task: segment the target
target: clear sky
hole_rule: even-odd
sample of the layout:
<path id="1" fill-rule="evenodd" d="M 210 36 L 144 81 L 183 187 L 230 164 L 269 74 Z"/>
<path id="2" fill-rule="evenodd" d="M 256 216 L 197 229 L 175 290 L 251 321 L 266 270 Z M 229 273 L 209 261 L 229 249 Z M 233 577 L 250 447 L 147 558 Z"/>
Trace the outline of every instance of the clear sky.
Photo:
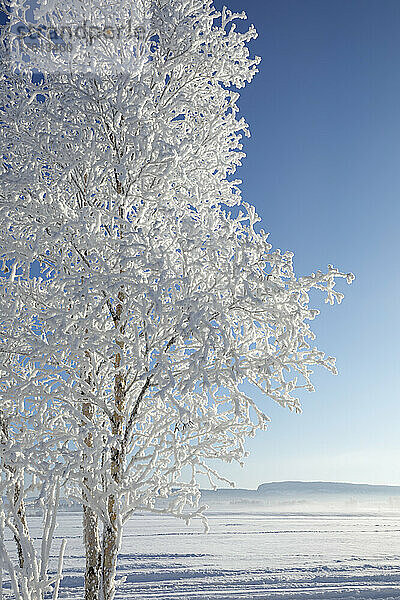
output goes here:
<path id="1" fill-rule="evenodd" d="M 400 484 L 399 252 L 400 132 L 400 2 L 396 0 L 227 0 L 226 5 L 233 10 L 247 12 L 249 23 L 256 25 L 259 35 L 251 50 L 262 57 L 260 72 L 252 84 L 242 92 L 241 110 L 251 126 L 252 138 L 244 143 L 247 157 L 240 171 L 245 199 L 256 206 L 274 247 L 294 251 L 296 272 L 305 274 L 331 263 L 345 271 L 353 271 L 357 278 L 352 286 L 342 285 L 346 296 L 341 306 L 322 306 L 322 314 L 314 324 L 319 348 L 337 357 L 339 377 L 321 371 L 315 374 L 316 393 L 304 395 L 303 414 L 295 415 L 269 402 L 263 402 L 272 421 L 268 432 L 259 434 L 248 446 L 252 454 L 244 469 L 228 467 L 225 471 L 242 487 L 255 487 L 261 482 L 275 480 L 320 480 Z"/>

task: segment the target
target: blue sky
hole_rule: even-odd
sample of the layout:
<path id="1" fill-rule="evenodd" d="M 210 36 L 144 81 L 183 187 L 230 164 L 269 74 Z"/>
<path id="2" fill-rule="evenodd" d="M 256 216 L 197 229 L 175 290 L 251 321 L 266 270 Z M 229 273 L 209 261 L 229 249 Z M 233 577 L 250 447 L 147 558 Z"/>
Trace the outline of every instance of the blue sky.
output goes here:
<path id="1" fill-rule="evenodd" d="M 246 159 L 240 171 L 245 199 L 256 206 L 274 247 L 294 251 L 296 272 L 305 274 L 331 263 L 345 271 L 353 271 L 357 278 L 352 286 L 342 285 L 346 298 L 339 307 L 322 306 L 322 314 L 314 324 L 319 347 L 337 358 L 339 377 L 320 371 L 315 374 L 316 393 L 304 395 L 303 414 L 295 415 L 260 398 L 272 420 L 270 428 L 248 444 L 251 454 L 244 469 L 229 467 L 224 471 L 244 487 L 254 487 L 263 481 L 293 479 L 400 484 L 399 266 L 398 244 L 400 173 L 400 2 L 393 0 L 229 0 L 228 7 L 238 11 L 247 10 L 248 22 L 256 25 L 259 35 L 251 50 L 262 57 L 260 72 L 252 84 L 242 92 L 240 107 L 251 127 L 252 138 L 245 141 Z"/>

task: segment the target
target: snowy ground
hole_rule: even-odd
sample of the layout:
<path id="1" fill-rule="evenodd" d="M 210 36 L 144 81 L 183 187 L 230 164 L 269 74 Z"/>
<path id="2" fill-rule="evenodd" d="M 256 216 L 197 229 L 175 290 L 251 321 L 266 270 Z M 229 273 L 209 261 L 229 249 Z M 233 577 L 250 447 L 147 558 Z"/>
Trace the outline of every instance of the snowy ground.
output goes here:
<path id="1" fill-rule="evenodd" d="M 281 514 L 241 512 L 214 513 L 209 516 L 211 532 L 205 535 L 200 524 L 187 525 L 169 517 L 139 516 L 131 520 L 126 529 L 119 564 L 119 576 L 127 576 L 126 582 L 119 587 L 117 600 L 179 599 L 184 600 L 237 600 L 268 599 L 272 600 L 365 599 L 400 599 L 400 515 L 357 514 Z M 80 535 L 80 514 L 62 514 L 57 542 L 64 536 L 68 539 L 67 553 L 61 596 L 63 600 L 82 600 L 83 570 L 84 561 Z"/>

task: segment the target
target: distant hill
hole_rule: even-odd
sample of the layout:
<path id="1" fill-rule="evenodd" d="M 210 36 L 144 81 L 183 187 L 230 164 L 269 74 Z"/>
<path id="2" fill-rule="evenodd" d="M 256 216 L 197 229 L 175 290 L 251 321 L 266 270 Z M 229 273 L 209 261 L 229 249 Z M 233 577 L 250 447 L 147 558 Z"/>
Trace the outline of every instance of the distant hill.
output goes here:
<path id="1" fill-rule="evenodd" d="M 249 507 L 255 509 L 290 510 L 294 509 L 302 510 L 307 508 L 329 510 L 371 509 L 400 510 L 400 486 L 377 485 L 327 482 L 284 481 L 280 482 L 262 483 L 256 490 L 240 489 L 234 489 L 202 490 L 202 501 L 208 503 L 210 508 L 235 507 Z"/>
<path id="2" fill-rule="evenodd" d="M 313 495 L 314 494 L 322 494 L 379 495 L 400 495 L 400 486 L 377 485 L 365 484 L 360 484 L 333 482 L 313 482 L 291 481 L 285 481 L 281 482 L 276 482 L 266 483 L 259 485 L 256 491 L 257 494 L 280 494 L 284 493 Z"/>

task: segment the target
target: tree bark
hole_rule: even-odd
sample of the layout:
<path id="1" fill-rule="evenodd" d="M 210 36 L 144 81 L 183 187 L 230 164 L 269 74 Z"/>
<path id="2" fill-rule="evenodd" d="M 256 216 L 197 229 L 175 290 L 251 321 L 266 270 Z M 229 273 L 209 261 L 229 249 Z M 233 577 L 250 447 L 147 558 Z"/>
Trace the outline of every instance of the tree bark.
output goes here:
<path id="1" fill-rule="evenodd" d="M 15 534 L 14 537 L 16 543 L 19 565 L 21 569 L 24 567 L 25 558 L 21 541 L 21 535 L 26 538 L 29 537 L 26 515 L 25 505 L 21 493 L 22 495 L 21 482 L 16 482 L 14 486 L 14 491 L 13 500 L 16 511 L 15 524 L 18 534 Z"/>
<path id="2" fill-rule="evenodd" d="M 101 554 L 99 532 L 99 520 L 98 516 L 88 504 L 89 485 L 88 478 L 85 477 L 83 481 L 83 490 L 82 494 L 83 506 L 83 534 L 86 560 L 85 581 L 85 600 L 99 600 L 101 560 Z M 86 403 L 83 406 L 83 414 L 92 421 L 93 415 L 93 411 L 90 404 Z M 90 433 L 85 440 L 86 445 L 90 448 L 93 446 L 93 441 L 92 436 Z"/>
<path id="3" fill-rule="evenodd" d="M 102 591 L 103 593 L 102 600 L 113 600 L 115 596 L 115 584 L 117 561 L 119 546 L 119 534 L 115 518 L 112 522 L 112 525 L 108 524 L 104 524 L 103 537 L 103 545 L 102 550 L 103 554 L 102 573 Z M 110 519 L 116 514 L 114 502 L 115 500 L 114 496 L 110 496 L 108 503 L 108 510 Z"/>
<path id="4" fill-rule="evenodd" d="M 13 492 L 10 500 L 15 508 L 15 512 L 14 521 L 17 532 L 14 535 L 14 539 L 16 544 L 19 566 L 22 570 L 24 566 L 24 554 L 20 536 L 28 536 L 28 528 L 27 524 L 25 504 L 23 500 L 21 482 L 16 480 L 13 487 Z M 4 415 L 3 410 L 0 410 L 0 441 L 5 444 L 9 440 L 8 424 Z M 2 466 L 14 476 L 16 475 L 16 470 L 13 465 L 5 464 Z"/>
<path id="5" fill-rule="evenodd" d="M 83 505 L 83 524 L 84 540 L 86 559 L 85 582 L 85 600 L 99 600 L 100 575 L 101 559 L 99 532 L 99 522 L 98 517 L 94 511 L 85 503 Z"/>
<path id="6" fill-rule="evenodd" d="M 126 384 L 125 374 L 119 370 L 121 366 L 124 346 L 123 340 L 117 339 L 117 344 L 121 350 L 116 353 L 114 364 L 116 371 L 114 393 L 115 408 L 113 413 L 111 425 L 114 441 L 111 450 L 111 478 L 117 487 L 120 483 L 125 461 L 125 450 L 123 436 L 124 414 L 125 410 L 126 394 L 125 390 Z M 120 530 L 118 502 L 118 497 L 114 494 L 110 494 L 107 501 L 108 522 L 104 524 L 103 534 L 102 561 L 102 589 L 103 595 L 102 600 L 113 600 L 115 596 L 115 584 L 117 560 L 120 542 Z M 119 302 L 115 312 L 115 324 L 119 334 L 123 334 L 123 323 L 121 326 L 121 319 L 125 297 L 122 289 L 118 295 Z"/>

